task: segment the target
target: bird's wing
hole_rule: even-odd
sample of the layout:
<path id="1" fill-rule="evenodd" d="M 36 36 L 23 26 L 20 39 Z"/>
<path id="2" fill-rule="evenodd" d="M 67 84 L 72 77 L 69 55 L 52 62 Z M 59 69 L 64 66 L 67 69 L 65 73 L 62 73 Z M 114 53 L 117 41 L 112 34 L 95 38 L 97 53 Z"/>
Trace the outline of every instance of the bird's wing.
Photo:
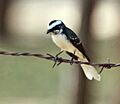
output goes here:
<path id="1" fill-rule="evenodd" d="M 88 56 L 87 56 L 86 52 L 83 47 L 82 43 L 75 33 L 70 29 L 68 28 L 66 28 L 65 33 L 66 31 L 66 35 L 68 39 L 69 41 L 70 39 L 70 41 L 74 46 L 75 47 L 86 57 L 89 62 L 90 60 Z"/>
<path id="2" fill-rule="evenodd" d="M 78 57 L 72 53 L 71 53 L 67 51 L 66 52 L 67 54 L 73 58 L 73 59 L 78 60 Z"/>

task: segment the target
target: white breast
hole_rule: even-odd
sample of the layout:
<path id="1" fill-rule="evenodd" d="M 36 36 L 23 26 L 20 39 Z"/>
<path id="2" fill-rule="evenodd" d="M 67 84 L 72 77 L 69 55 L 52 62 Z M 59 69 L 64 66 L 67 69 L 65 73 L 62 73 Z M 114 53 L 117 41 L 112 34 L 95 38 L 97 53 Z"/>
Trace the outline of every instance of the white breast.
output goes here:
<path id="1" fill-rule="evenodd" d="M 84 57 L 83 56 L 83 55 L 77 48 L 72 45 L 73 44 L 69 42 L 71 41 L 67 40 L 67 38 L 64 34 L 60 35 L 62 34 L 53 35 L 55 34 L 51 35 L 52 37 L 53 42 L 60 48 L 62 49 L 60 50 L 64 50 L 74 54 L 80 58 L 78 59 L 83 61 L 87 59 Z"/>
<path id="2" fill-rule="evenodd" d="M 58 34 L 56 35 L 52 35 L 52 39 L 55 44 L 60 48 L 63 50 L 68 51 L 72 51 L 76 48 L 74 47 L 73 46 L 70 42 L 71 41 L 67 40 L 67 37 L 63 34 L 64 35 Z"/>

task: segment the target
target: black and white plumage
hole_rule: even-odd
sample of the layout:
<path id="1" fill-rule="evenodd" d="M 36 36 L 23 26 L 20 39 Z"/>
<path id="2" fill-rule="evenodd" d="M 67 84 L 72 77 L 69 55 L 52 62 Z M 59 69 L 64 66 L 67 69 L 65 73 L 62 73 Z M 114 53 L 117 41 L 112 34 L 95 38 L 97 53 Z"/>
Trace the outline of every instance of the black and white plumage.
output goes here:
<path id="1" fill-rule="evenodd" d="M 47 33 L 51 33 L 51 36 L 54 43 L 60 48 L 61 48 L 61 50 L 66 52 L 69 55 L 76 60 L 78 60 L 86 62 L 90 61 L 90 60 L 85 51 L 82 45 L 82 43 L 75 33 L 72 30 L 65 26 L 65 24 L 60 20 L 54 20 L 50 22 L 48 26 L 48 30 Z M 81 65 L 81 66 L 86 76 L 89 80 L 92 80 L 93 78 L 99 81 L 100 81 L 100 75 L 99 75 L 94 67 L 90 65 L 82 64 Z"/>

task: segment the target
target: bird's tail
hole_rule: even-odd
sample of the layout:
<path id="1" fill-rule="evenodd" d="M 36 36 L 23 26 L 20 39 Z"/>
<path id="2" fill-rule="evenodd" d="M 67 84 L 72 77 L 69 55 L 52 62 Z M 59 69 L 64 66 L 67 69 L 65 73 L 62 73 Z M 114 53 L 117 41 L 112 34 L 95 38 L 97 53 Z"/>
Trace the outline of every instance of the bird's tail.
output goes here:
<path id="1" fill-rule="evenodd" d="M 93 66 L 85 64 L 81 64 L 81 66 L 86 76 L 89 80 L 96 79 L 94 80 L 100 81 L 101 79 L 101 78 L 97 71 Z"/>

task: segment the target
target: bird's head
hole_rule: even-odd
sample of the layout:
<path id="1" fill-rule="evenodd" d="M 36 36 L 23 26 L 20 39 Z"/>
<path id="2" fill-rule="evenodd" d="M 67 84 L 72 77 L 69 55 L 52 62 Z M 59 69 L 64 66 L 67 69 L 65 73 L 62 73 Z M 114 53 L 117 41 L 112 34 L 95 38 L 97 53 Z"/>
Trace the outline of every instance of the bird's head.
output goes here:
<path id="1" fill-rule="evenodd" d="M 48 26 L 47 35 L 49 33 L 58 34 L 63 32 L 63 28 L 65 27 L 64 23 L 60 20 L 54 20 L 50 22 Z"/>

